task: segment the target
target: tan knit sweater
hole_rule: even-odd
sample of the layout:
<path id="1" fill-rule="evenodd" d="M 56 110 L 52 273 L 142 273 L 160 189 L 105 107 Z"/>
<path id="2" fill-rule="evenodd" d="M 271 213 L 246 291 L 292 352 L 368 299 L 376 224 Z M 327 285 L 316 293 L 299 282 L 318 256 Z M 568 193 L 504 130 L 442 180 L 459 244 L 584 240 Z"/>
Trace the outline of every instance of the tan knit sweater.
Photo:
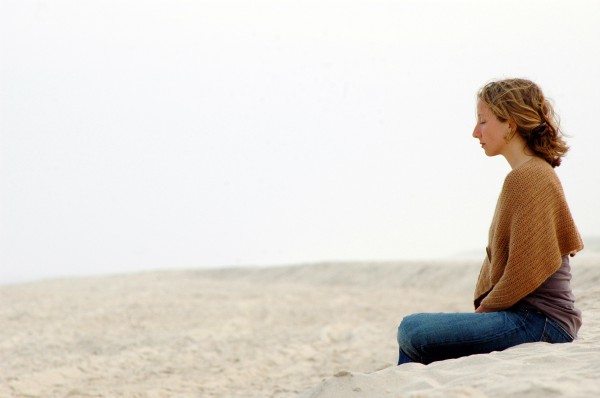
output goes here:
<path id="1" fill-rule="evenodd" d="M 544 160 L 538 157 L 534 157 L 527 162 L 513 170 L 507 175 L 498 201 L 490 229 L 487 255 L 483 263 L 474 293 L 474 303 L 476 308 L 480 305 L 493 310 L 502 310 L 510 307 L 537 288 L 561 266 L 561 256 L 568 253 L 572 255 L 584 248 L 583 244 L 567 204 L 561 184 L 553 168 Z"/>

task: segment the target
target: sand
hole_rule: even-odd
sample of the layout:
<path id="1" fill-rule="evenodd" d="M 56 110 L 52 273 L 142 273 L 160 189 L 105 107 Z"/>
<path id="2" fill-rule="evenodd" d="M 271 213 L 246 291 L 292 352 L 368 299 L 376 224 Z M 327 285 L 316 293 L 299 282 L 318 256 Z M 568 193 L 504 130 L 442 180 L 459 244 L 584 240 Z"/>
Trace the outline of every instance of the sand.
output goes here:
<path id="1" fill-rule="evenodd" d="M 533 343 L 495 353 L 439 362 L 426 366 L 415 363 L 396 368 L 397 354 L 396 331 L 401 317 L 414 312 L 471 311 L 471 295 L 480 264 L 475 261 L 453 261 L 434 263 L 328 263 L 287 267 L 170 271 L 103 277 L 66 279 L 0 286 L 0 397 L 300 397 L 304 398 L 383 397 L 600 397 L 600 258 L 579 256 L 573 259 L 573 287 L 585 320 L 578 339 L 572 344 Z"/>

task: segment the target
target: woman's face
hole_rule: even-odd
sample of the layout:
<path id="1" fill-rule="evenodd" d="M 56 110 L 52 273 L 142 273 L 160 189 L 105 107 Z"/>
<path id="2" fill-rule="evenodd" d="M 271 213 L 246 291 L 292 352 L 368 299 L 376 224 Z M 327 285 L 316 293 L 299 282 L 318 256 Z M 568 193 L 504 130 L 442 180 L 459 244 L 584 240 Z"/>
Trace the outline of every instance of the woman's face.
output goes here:
<path id="1" fill-rule="evenodd" d="M 495 156 L 499 154 L 502 154 L 507 146 L 507 144 L 504 138 L 509 132 L 509 122 L 501 122 L 492 112 L 486 103 L 478 100 L 477 107 L 477 123 L 473 131 L 472 136 L 478 139 L 487 156 Z"/>

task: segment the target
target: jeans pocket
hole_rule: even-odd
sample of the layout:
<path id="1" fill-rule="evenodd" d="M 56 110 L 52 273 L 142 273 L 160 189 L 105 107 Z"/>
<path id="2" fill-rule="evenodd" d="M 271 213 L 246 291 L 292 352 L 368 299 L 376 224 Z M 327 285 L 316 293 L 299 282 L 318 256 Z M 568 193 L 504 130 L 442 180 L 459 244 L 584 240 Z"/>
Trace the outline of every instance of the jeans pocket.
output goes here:
<path id="1" fill-rule="evenodd" d="M 567 332 L 555 321 L 547 317 L 546 316 L 546 320 L 543 333 L 540 341 L 551 343 L 566 343 L 571 342 L 575 339 Z"/>

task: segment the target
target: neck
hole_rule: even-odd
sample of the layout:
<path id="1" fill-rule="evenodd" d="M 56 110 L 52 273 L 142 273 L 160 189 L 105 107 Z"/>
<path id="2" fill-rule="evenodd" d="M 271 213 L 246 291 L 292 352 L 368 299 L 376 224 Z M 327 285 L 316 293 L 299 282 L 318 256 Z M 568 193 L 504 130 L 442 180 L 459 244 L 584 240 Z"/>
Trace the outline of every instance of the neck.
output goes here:
<path id="1" fill-rule="evenodd" d="M 533 155 L 528 149 L 526 143 L 520 136 L 515 136 L 502 154 L 508 162 L 513 170 L 526 162 L 531 159 Z"/>

